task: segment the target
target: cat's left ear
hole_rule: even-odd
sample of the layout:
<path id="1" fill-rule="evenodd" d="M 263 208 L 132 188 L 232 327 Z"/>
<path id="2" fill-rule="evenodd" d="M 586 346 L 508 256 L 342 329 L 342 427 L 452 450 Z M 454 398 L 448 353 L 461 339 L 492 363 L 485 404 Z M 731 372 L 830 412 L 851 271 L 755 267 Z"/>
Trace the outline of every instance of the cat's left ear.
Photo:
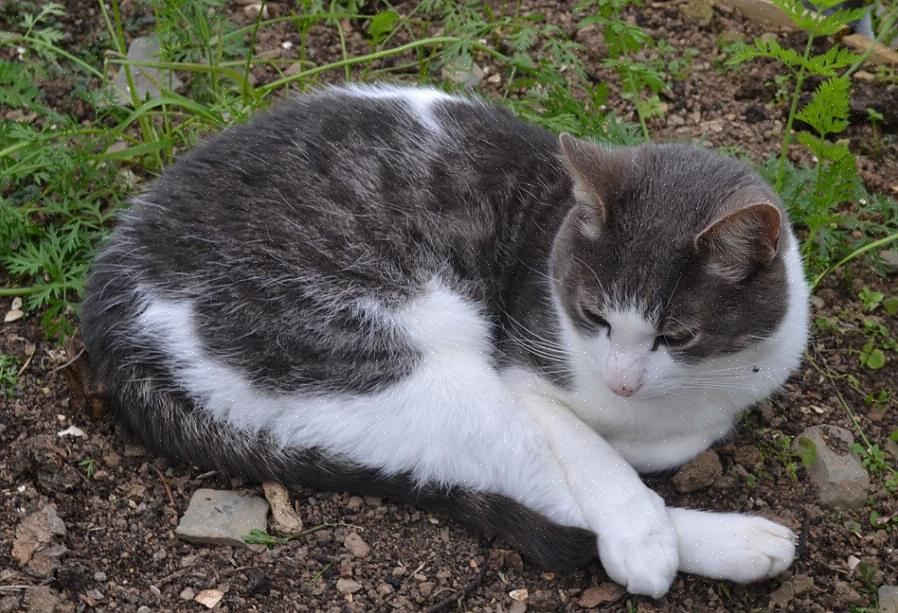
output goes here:
<path id="1" fill-rule="evenodd" d="M 758 266 L 765 267 L 771 264 L 778 252 L 783 221 L 783 215 L 778 207 L 768 202 L 759 202 L 742 206 L 714 221 L 695 238 L 695 246 L 699 253 L 707 254 L 709 267 L 719 276 L 735 281 L 742 280 Z"/>

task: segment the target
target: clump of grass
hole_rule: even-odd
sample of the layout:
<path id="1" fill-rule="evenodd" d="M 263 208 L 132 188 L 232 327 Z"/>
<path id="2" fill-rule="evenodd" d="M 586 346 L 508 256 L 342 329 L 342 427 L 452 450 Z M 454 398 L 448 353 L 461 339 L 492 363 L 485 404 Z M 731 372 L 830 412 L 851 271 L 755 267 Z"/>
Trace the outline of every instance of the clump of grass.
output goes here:
<path id="1" fill-rule="evenodd" d="M 159 61 L 139 62 L 127 58 L 129 34 L 140 29 L 126 22 L 118 0 L 99 4 L 106 32 L 80 55 L 61 48 L 63 6 L 49 3 L 34 11 L 24 2 L 14 16 L 12 32 L 0 33 L 0 44 L 19 49 L 18 61 L 0 61 L 0 88 L 4 89 L 3 107 L 17 112 L 0 121 L 0 261 L 10 278 L 0 295 L 23 295 L 27 311 L 40 312 L 47 336 L 60 339 L 72 334 L 90 260 L 135 185 L 156 175 L 180 152 L 194 145 L 201 135 L 244 120 L 285 88 L 309 89 L 331 72 L 358 79 L 402 78 L 413 81 L 441 82 L 444 69 L 467 70 L 482 57 L 499 66 L 504 86 L 501 100 L 526 118 L 550 128 L 611 142 L 632 143 L 645 136 L 648 107 L 637 99 L 640 91 L 660 85 L 660 76 L 623 63 L 615 65 L 633 99 L 643 126 L 643 135 L 605 109 L 607 85 L 593 82 L 584 65 L 582 46 L 541 15 L 525 15 L 507 5 L 495 10 L 480 2 L 424 1 L 403 17 L 390 8 L 364 15 L 360 3 L 301 0 L 290 15 L 269 19 L 260 14 L 253 23 L 239 27 L 229 20 L 220 0 L 151 2 L 153 33 L 161 41 Z M 601 25 L 617 62 L 649 39 L 639 29 L 620 20 L 620 12 L 632 0 L 582 1 L 576 6 L 584 22 Z M 259 57 L 254 50 L 261 29 L 287 22 L 294 26 L 300 41 L 299 69 L 286 74 L 285 60 Z M 184 95 L 163 88 L 157 96 L 140 99 L 135 87 L 134 72 L 147 67 L 180 73 L 189 83 Z M 61 77 L 73 81 L 75 95 L 87 108 L 86 117 L 61 112 L 35 84 L 35 75 L 46 81 Z M 339 38 L 342 57 L 326 64 L 314 64 L 305 53 L 312 26 L 329 27 Z M 367 31 L 370 52 L 353 56 L 347 52 L 343 21 L 350 20 Z M 111 73 L 124 71 L 131 99 L 119 104 L 111 94 Z M 253 84 L 252 68 L 266 65 L 281 75 L 268 83 Z M 430 36 L 427 29 L 437 22 L 443 27 L 440 36 Z M 412 41 L 397 44 L 399 36 Z"/>
<path id="2" fill-rule="evenodd" d="M 851 72 L 857 69 L 863 57 L 836 43 L 820 54 L 814 52 L 815 40 L 838 33 L 862 16 L 865 9 L 842 9 L 838 0 L 819 0 L 812 3 L 816 10 L 810 12 L 800 0 L 772 0 L 808 38 L 802 53 L 781 46 L 775 39 L 767 37 L 757 39 L 751 44 L 740 43 L 734 46 L 729 63 L 735 66 L 754 59 L 774 60 L 789 71 L 794 88 L 785 100 L 789 109 L 779 153 L 762 170 L 789 206 L 793 220 L 807 229 L 802 253 L 812 269 L 821 273 L 814 281 L 815 286 L 828 271 L 865 252 L 898 239 L 898 219 L 884 214 L 895 205 L 883 196 L 874 197 L 867 193 L 857 172 L 855 158 L 846 141 L 838 138 L 848 127 Z M 811 166 L 794 166 L 789 159 L 790 148 L 796 141 L 806 147 L 814 159 Z M 845 252 L 851 230 L 861 228 L 872 247 L 855 245 L 844 261 L 839 261 L 839 255 Z M 853 220 L 845 215 L 842 204 L 852 202 L 866 209 L 867 216 L 884 221 L 871 223 L 857 216 Z M 809 101 L 802 106 L 801 101 L 805 84 L 810 77 L 821 80 Z M 799 121 L 804 128 L 795 131 Z"/>

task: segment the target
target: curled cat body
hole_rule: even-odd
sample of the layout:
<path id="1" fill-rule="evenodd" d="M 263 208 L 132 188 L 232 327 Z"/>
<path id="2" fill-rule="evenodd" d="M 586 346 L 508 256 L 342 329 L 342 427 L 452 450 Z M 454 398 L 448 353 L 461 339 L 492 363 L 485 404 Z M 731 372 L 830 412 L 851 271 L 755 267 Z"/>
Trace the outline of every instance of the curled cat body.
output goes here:
<path id="1" fill-rule="evenodd" d="M 292 97 L 243 125 L 231 128 L 186 153 L 132 203 L 94 264 L 82 310 L 82 332 L 94 379 L 121 422 L 154 451 L 206 468 L 293 485 L 381 495 L 442 512 L 508 541 L 540 565 L 563 570 L 599 557 L 608 575 L 634 593 L 663 596 L 678 571 L 744 583 L 773 576 L 791 565 L 794 535 L 784 526 L 750 515 L 668 508 L 638 475 L 678 467 L 727 434 L 743 410 L 774 392 L 798 365 L 806 342 L 808 292 L 795 239 L 777 195 L 746 165 L 698 147 L 670 145 L 607 148 L 526 124 L 504 109 L 432 89 L 349 85 Z"/>

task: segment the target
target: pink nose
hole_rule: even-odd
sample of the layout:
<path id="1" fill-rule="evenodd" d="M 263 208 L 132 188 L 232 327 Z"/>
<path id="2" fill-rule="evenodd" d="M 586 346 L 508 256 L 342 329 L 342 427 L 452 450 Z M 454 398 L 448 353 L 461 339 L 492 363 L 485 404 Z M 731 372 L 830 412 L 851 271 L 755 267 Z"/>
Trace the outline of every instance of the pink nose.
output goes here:
<path id="1" fill-rule="evenodd" d="M 610 389 L 616 394 L 623 397 L 627 397 L 631 396 L 636 393 L 641 386 L 637 384 L 637 385 L 625 383 L 620 383 L 616 384 L 609 385 Z"/>

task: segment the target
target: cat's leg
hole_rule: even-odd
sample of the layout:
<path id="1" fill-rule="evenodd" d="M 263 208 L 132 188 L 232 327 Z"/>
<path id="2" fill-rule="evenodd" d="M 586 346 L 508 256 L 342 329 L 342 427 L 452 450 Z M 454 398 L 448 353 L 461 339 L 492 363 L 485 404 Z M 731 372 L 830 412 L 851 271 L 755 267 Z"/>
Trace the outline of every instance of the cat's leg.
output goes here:
<path id="1" fill-rule="evenodd" d="M 679 567 L 678 539 L 662 498 L 643 484 L 638 474 L 612 447 L 562 403 L 552 399 L 541 382 L 523 373 L 517 372 L 506 375 L 507 380 L 530 414 L 546 434 L 553 454 L 562 468 L 568 488 L 580 508 L 587 526 L 598 534 L 600 559 L 608 575 L 631 592 L 659 597 L 667 591 Z"/>
<path id="2" fill-rule="evenodd" d="M 731 513 L 716 513 L 677 508 L 669 508 L 668 512 L 677 534 L 679 554 L 679 567 L 681 571 L 716 579 L 723 579 L 744 583 L 756 581 L 771 577 L 783 571 L 791 565 L 795 554 L 794 535 L 788 528 L 760 517 Z"/>

